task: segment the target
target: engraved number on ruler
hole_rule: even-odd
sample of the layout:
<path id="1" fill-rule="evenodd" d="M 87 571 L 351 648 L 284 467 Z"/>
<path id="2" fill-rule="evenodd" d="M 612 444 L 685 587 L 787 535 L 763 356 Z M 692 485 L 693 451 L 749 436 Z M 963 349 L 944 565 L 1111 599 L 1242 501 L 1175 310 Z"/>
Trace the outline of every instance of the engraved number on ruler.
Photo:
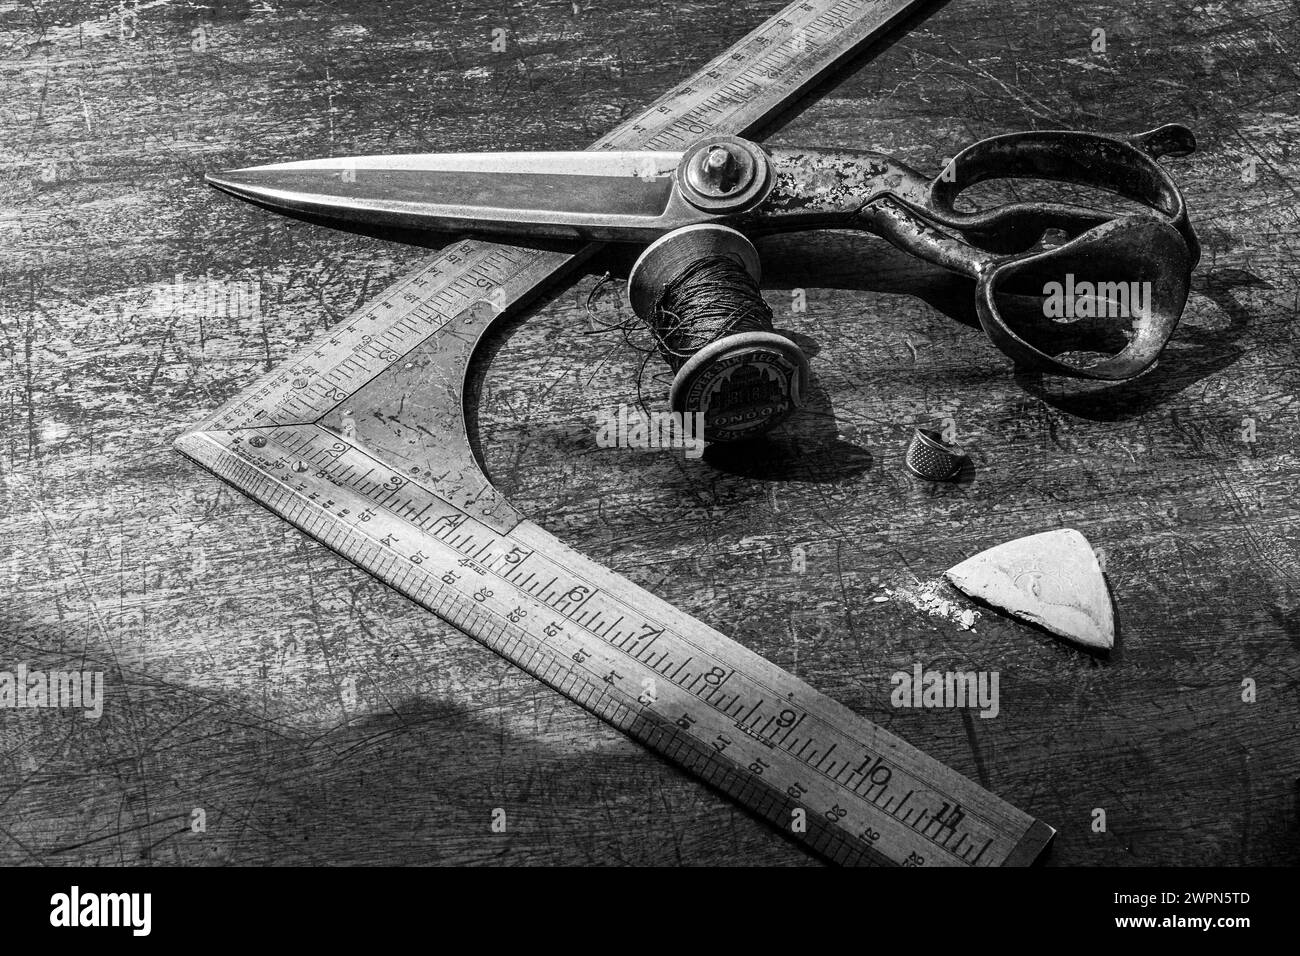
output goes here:
<path id="1" fill-rule="evenodd" d="M 796 802 L 811 798 L 813 778 L 825 792 L 842 792 L 844 799 L 809 808 L 873 845 L 908 850 L 900 828 L 905 827 L 952 861 L 978 864 L 999 833 L 994 822 L 950 799 L 928 782 L 874 752 L 750 675 L 740 673 L 723 658 L 605 592 L 568 567 L 487 528 L 359 450 L 314 428 L 278 428 L 252 445 L 239 436 L 231 442 L 243 458 L 305 504 L 377 543 L 389 564 L 371 568 L 459 626 L 468 626 L 451 613 L 452 589 L 481 613 L 468 629 L 514 660 L 522 642 L 539 641 L 560 654 L 570 672 L 581 667 L 580 684 L 601 682 L 628 698 L 626 705 L 660 709 L 684 731 L 706 732 L 717 755 L 747 767 L 751 774 L 781 776 L 787 795 Z M 500 637 L 508 624 L 523 632 L 509 647 L 495 647 L 490 629 Z M 929 863 L 925 855 L 910 851 L 899 856 L 917 866 Z M 704 722 L 696 705 L 706 705 L 716 716 Z M 651 682 L 626 671 L 630 659 Z M 889 834 L 878 815 L 883 813 L 896 830 Z M 663 708 L 685 704 L 694 708 L 674 713 Z M 302 524 L 302 514 L 285 515 Z"/>

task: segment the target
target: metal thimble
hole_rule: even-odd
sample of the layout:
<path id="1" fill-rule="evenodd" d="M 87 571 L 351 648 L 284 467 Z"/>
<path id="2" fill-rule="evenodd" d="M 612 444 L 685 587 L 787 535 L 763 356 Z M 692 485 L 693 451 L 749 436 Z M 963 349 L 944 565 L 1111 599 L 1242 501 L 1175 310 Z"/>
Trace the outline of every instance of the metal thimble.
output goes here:
<path id="1" fill-rule="evenodd" d="M 961 448 L 945 443 L 936 431 L 918 428 L 914 433 L 906 453 L 905 460 L 906 467 L 914 474 L 921 478 L 932 481 L 948 481 L 957 477 L 965 460 L 965 455 Z"/>

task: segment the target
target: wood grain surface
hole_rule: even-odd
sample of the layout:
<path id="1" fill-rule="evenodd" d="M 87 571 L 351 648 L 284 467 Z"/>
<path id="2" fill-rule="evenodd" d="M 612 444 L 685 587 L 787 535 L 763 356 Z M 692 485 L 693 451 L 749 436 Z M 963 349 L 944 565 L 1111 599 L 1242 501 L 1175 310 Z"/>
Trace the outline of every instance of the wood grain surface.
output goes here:
<path id="1" fill-rule="evenodd" d="M 205 189 L 203 171 L 284 159 L 394 151 L 583 147 L 779 8 L 780 3 L 219 1 L 214 4 L 4 1 L 0 13 L 0 667 L 103 670 L 108 695 L 99 721 L 68 710 L 0 710 L 0 861 L 9 864 L 809 864 L 795 844 L 327 551 L 176 454 L 173 438 L 422 259 L 422 249 L 284 220 Z M 832 232 L 763 241 L 764 288 L 778 321 L 810 354 L 815 377 L 811 407 L 773 436 L 763 455 L 712 450 L 703 458 L 596 446 L 594 413 L 644 396 L 662 408 L 668 378 L 618 335 L 594 335 L 585 300 L 619 255 L 498 332 L 479 363 L 477 422 L 487 473 L 524 513 L 580 550 L 737 639 L 1058 829 L 1052 864 L 1293 864 L 1300 861 L 1300 463 L 1297 351 L 1300 137 L 1295 6 L 1280 2 L 1056 4 L 1029 0 L 955 0 L 768 140 L 775 144 L 881 148 L 930 170 L 977 138 L 1018 129 L 1068 127 L 1124 134 L 1179 120 L 1197 131 L 1199 151 L 1172 163 L 1205 247 L 1183 321 L 1158 369 L 1133 384 L 1100 388 L 1016 372 L 975 327 L 970 285 L 915 264 L 872 237 Z M 901 599 L 963 558 L 1009 537 L 1074 526 L 1103 552 L 1120 632 L 1114 653 L 1095 657 L 982 607 L 971 630 Z M 1000 713 L 892 708 L 890 674 L 915 666 L 1000 673 Z M 968 481 L 929 486 L 901 468 L 910 428 L 948 419 L 974 462 Z M 592 303 L 602 322 L 629 318 L 615 282 Z"/>

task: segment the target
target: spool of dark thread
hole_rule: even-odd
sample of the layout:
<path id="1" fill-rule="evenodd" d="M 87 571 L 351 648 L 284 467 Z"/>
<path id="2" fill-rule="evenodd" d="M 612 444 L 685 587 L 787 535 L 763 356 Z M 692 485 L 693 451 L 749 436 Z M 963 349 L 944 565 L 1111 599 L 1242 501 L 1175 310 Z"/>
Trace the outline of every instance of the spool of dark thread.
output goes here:
<path id="1" fill-rule="evenodd" d="M 662 355 L 676 374 L 668 396 L 673 411 L 684 414 L 704 413 L 704 439 L 711 441 L 733 441 L 753 437 L 773 427 L 800 406 L 808 374 L 808 361 L 796 344 L 772 329 L 772 313 L 759 291 L 760 267 L 756 249 L 740 232 L 721 225 L 702 224 L 679 229 L 658 239 L 640 255 L 629 276 L 629 298 L 633 309 L 650 330 Z"/>

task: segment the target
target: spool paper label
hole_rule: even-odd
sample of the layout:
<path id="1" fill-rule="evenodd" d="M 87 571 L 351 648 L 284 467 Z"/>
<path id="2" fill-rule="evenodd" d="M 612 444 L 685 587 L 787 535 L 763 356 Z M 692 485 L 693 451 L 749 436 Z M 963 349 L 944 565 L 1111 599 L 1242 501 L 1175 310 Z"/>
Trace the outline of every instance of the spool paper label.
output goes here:
<path id="1" fill-rule="evenodd" d="M 728 354 L 700 369 L 686 388 L 683 403 L 685 410 L 704 412 L 705 436 L 710 440 L 724 441 L 741 439 L 765 430 L 797 408 L 799 367 L 786 356 L 773 349 L 754 349 Z"/>

